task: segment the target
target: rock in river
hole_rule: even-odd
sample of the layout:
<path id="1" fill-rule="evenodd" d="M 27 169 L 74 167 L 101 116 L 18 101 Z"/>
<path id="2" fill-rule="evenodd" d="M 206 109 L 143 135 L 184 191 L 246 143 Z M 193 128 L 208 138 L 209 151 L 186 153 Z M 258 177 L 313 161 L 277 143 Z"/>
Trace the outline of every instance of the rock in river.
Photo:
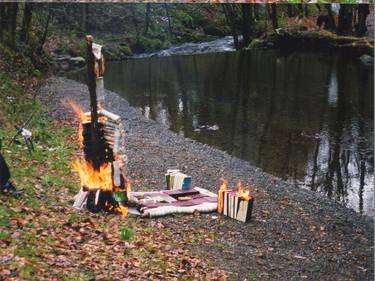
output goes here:
<path id="1" fill-rule="evenodd" d="M 70 62 L 71 66 L 76 67 L 83 67 L 85 64 L 85 59 L 82 57 L 73 57 L 69 59 L 69 64 Z"/>

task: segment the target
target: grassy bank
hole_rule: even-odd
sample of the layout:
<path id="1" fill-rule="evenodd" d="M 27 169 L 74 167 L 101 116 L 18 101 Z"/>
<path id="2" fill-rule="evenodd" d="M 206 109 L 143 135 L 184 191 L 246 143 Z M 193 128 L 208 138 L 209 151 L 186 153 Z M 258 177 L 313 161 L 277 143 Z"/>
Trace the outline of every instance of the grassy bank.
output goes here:
<path id="1" fill-rule="evenodd" d="M 71 207 L 73 199 L 79 188 L 78 177 L 70 171 L 70 163 L 77 156 L 76 124 L 52 120 L 49 116 L 48 110 L 35 96 L 38 86 L 43 83 L 43 74 L 35 69 L 29 59 L 8 49 L 0 47 L 0 79 L 3 83 L 0 88 L 0 135 L 3 140 L 2 153 L 10 168 L 13 182 L 22 193 L 20 199 L 9 195 L 0 194 L 0 280 L 73 280 L 112 280 L 125 278 L 163 280 L 167 279 L 184 280 L 225 280 L 224 273 L 216 269 L 208 262 L 191 255 L 188 248 L 192 241 L 199 242 L 215 236 L 212 232 L 193 230 L 179 235 L 179 239 L 175 239 L 176 235 L 161 222 L 134 218 L 123 218 L 117 214 L 79 212 Z M 21 144 L 9 143 L 16 131 L 13 126 L 21 124 L 32 115 L 34 116 L 27 128 L 32 130 L 35 150 L 30 156 L 21 139 Z"/>
<path id="2" fill-rule="evenodd" d="M 247 48 L 250 49 L 283 49 L 299 51 L 300 50 L 313 50 L 311 51 L 320 50 L 327 51 L 331 50 L 340 51 L 348 51 L 355 54 L 367 54 L 373 56 L 374 49 L 373 42 L 368 38 L 363 37 L 361 38 L 350 36 L 340 36 L 327 31 L 295 31 L 281 30 L 279 33 L 275 32 L 265 39 L 254 39 Z"/>

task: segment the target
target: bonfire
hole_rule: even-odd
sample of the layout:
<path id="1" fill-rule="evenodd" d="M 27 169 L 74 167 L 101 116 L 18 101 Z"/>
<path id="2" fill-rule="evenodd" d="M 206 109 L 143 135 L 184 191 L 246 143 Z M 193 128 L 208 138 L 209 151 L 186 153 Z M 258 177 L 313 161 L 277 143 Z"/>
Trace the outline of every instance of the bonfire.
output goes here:
<path id="1" fill-rule="evenodd" d="M 104 89 L 103 76 L 105 68 L 105 62 L 101 50 L 102 46 L 94 43 L 92 36 L 87 36 L 87 44 L 88 86 L 90 94 L 90 112 L 84 112 L 78 105 L 68 101 L 64 101 L 64 104 L 70 106 L 76 114 L 79 120 L 78 138 L 84 157 L 76 160 L 72 163 L 73 170 L 79 174 L 81 187 L 80 191 L 75 197 L 74 207 L 80 209 L 86 208 L 93 212 L 98 212 L 102 210 L 111 211 L 119 211 L 126 217 L 128 214 L 127 201 L 128 203 L 128 195 L 131 189 L 131 184 L 129 179 L 125 175 L 125 169 L 126 157 L 124 149 L 124 145 L 125 131 L 119 116 L 104 109 Z"/>

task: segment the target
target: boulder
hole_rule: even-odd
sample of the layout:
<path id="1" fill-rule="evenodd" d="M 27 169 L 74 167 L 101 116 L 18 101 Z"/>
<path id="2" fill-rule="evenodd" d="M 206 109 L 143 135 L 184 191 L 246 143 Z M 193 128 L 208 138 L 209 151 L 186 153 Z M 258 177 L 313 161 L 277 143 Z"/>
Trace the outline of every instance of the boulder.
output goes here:
<path id="1" fill-rule="evenodd" d="M 59 66 L 61 70 L 66 71 L 68 71 L 70 69 L 70 65 L 68 61 L 63 60 L 59 62 Z"/>
<path id="2" fill-rule="evenodd" d="M 73 57 L 69 59 L 69 62 L 71 66 L 76 67 L 81 67 L 85 66 L 86 62 L 84 58 L 82 57 Z"/>
<path id="3" fill-rule="evenodd" d="M 362 54 L 364 55 L 360 56 L 360 59 L 364 65 L 368 66 L 372 66 L 374 62 L 374 58 L 371 56 L 367 54 Z"/>

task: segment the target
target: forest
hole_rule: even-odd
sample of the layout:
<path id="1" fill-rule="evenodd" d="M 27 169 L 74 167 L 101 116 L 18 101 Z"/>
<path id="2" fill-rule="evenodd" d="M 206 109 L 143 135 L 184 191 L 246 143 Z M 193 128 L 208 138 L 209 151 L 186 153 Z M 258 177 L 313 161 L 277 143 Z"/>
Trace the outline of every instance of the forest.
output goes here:
<path id="1" fill-rule="evenodd" d="M 191 4 L 179 3 L 62 3 L 25 1 L 21 2 L 0 2 L 0 280 L 46 280 L 79 281 L 106 280 L 367 280 L 374 279 L 374 203 L 374 55 L 373 4 L 300 3 L 266 4 L 244 3 Z"/>
<path id="2" fill-rule="evenodd" d="M 210 40 L 228 35 L 233 36 L 236 49 L 247 48 L 253 39 L 270 37 L 277 29 L 287 27 L 293 30 L 316 29 L 327 30 L 338 35 L 362 37 L 366 35 L 366 19 L 369 13 L 369 4 L 353 5 L 341 5 L 338 9 L 331 4 L 286 4 L 276 5 L 240 4 L 219 4 L 215 5 L 205 4 L 188 5 L 190 4 L 107 4 L 103 5 L 83 3 L 71 4 L 52 3 L 48 4 L 36 3 L 2 3 L 0 7 L 0 16 L 1 20 L 0 37 L 4 45 L 23 51 L 33 57 L 37 57 L 50 48 L 58 52 L 70 51 L 74 55 L 83 55 L 85 49 L 82 40 L 83 34 L 90 34 L 97 35 L 99 42 L 105 43 L 107 48 L 106 52 L 108 59 L 119 59 L 128 57 L 135 53 L 150 52 L 166 48 L 171 45 L 186 42 L 197 42 Z"/>

